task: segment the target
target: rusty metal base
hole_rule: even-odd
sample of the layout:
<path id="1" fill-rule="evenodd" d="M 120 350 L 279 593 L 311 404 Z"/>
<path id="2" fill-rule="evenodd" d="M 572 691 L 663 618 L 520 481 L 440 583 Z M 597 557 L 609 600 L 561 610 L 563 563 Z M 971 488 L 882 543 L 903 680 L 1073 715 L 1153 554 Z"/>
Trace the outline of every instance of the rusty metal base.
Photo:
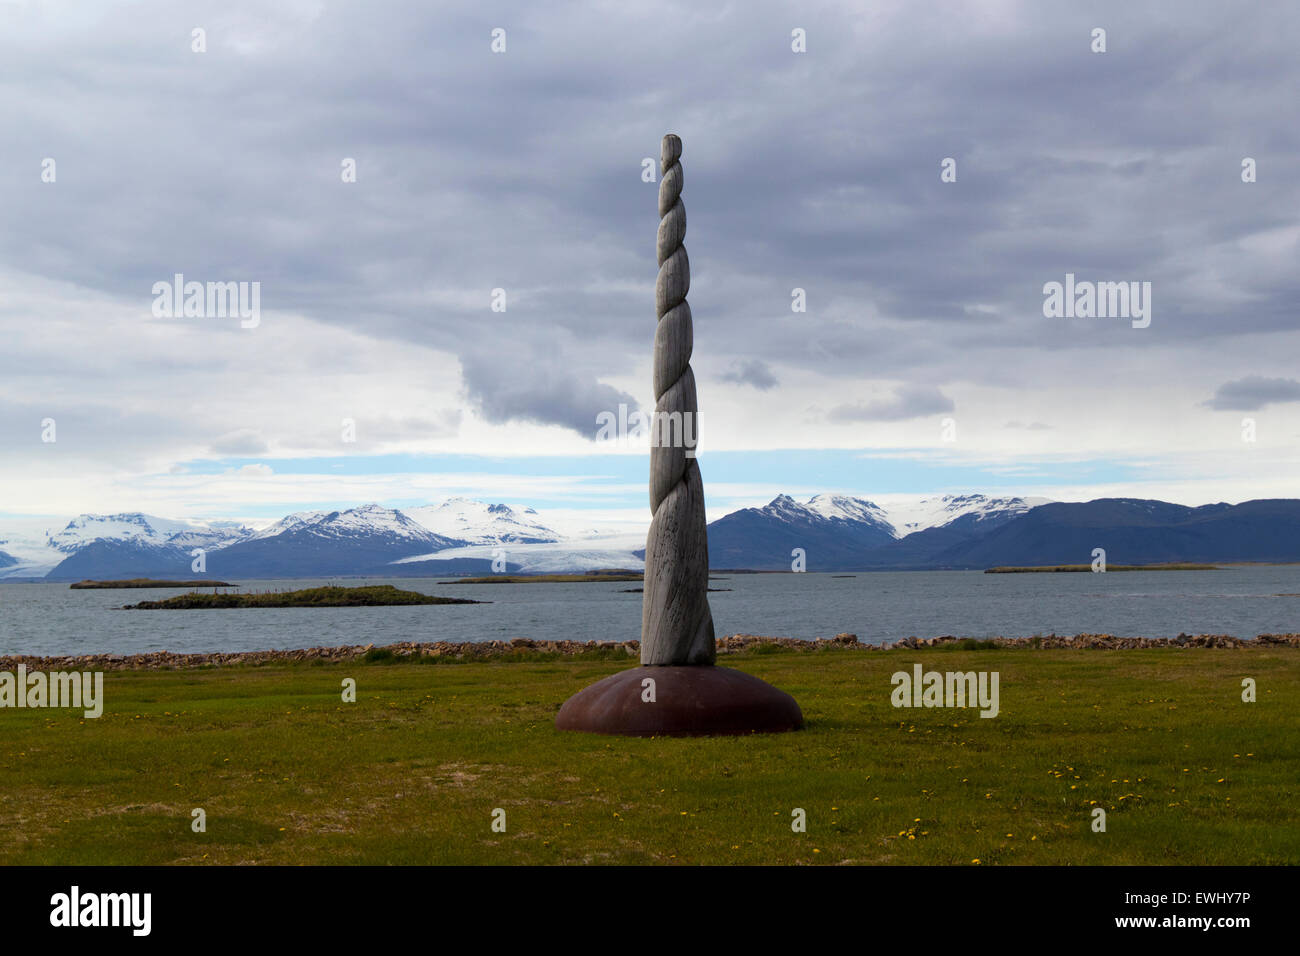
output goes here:
<path id="1" fill-rule="evenodd" d="M 601 680 L 567 699 L 556 717 L 556 729 L 625 736 L 678 736 L 737 735 L 791 731 L 801 728 L 804 719 L 797 703 L 790 695 L 757 678 L 733 669 L 710 665 L 639 666 Z M 650 695 L 645 679 L 653 679 L 653 702 L 647 699 Z"/>

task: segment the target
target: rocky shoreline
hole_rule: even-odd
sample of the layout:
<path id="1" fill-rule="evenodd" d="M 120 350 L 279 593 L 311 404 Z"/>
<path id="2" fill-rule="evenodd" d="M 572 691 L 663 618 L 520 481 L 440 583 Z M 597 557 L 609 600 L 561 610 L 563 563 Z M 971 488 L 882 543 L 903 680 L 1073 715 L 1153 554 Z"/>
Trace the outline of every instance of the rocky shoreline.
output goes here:
<path id="1" fill-rule="evenodd" d="M 167 670 L 299 662 L 350 663 L 378 651 L 384 658 L 423 656 L 486 661 L 536 654 L 579 655 L 593 651 L 621 652 L 632 658 L 640 654 L 640 641 L 612 642 L 549 641 L 518 638 L 508 641 L 472 642 L 403 642 L 377 647 L 373 644 L 246 652 L 181 654 L 164 651 L 130 655 L 99 654 L 59 656 L 0 656 L 0 671 L 13 671 L 21 663 L 29 670 L 62 671 Z M 1300 634 L 1265 634 L 1249 640 L 1223 635 L 1180 635 L 1174 639 L 1128 638 L 1104 634 L 1080 634 L 1071 636 L 1048 635 L 1025 638 L 997 637 L 977 640 L 980 646 L 1030 649 L 1119 650 L 1143 648 L 1207 648 L 1300 647 Z M 758 645 L 773 645 L 797 651 L 816 651 L 827 647 L 870 652 L 898 649 L 921 650 L 972 641 L 947 635 L 925 639 L 910 637 L 893 643 L 877 644 L 861 643 L 855 634 L 843 633 L 832 638 L 811 640 L 743 634 L 717 638 L 718 655 L 734 654 Z"/>

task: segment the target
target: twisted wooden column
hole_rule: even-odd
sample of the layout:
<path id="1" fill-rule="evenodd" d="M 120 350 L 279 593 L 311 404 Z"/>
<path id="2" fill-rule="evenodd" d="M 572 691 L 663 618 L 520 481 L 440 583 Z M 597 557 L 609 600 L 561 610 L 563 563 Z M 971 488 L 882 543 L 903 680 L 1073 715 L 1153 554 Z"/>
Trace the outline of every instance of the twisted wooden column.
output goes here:
<path id="1" fill-rule="evenodd" d="M 689 266 L 683 242 L 686 226 L 682 192 L 681 140 L 670 133 L 662 142 L 656 294 L 657 323 L 653 371 L 656 402 L 650 464 L 650 503 L 653 516 L 646 545 L 640 667 L 625 669 L 576 693 L 562 705 L 555 721 L 558 730 L 641 736 L 735 734 L 790 731 L 802 727 L 802 712 L 794 698 L 759 679 L 728 667 L 680 665 L 713 665 L 716 653 L 713 622 L 707 596 L 708 556 L 702 479 L 695 458 L 697 397 L 690 361 L 692 350 L 692 316 L 686 298 L 689 288 Z"/>
<path id="2" fill-rule="evenodd" d="M 692 352 L 692 315 L 686 298 L 689 287 L 689 263 L 683 241 L 686 229 L 685 209 L 680 197 L 683 184 L 680 137 L 670 133 L 662 139 L 657 254 L 659 269 L 656 285 L 657 323 L 654 354 L 654 388 L 656 404 L 650 463 L 650 505 L 653 516 L 646 545 L 641 646 L 642 665 L 712 664 L 716 655 L 714 628 L 707 597 L 708 565 L 706 526 L 702 480 L 693 452 L 698 433 L 698 410 L 694 377 L 689 363 Z"/>

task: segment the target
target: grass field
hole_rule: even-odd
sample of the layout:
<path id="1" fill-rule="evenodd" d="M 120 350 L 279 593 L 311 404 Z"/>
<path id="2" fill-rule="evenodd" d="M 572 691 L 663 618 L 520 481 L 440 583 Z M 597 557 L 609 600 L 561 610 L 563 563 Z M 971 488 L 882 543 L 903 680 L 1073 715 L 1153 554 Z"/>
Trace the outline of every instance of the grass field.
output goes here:
<path id="1" fill-rule="evenodd" d="M 1229 864 L 1300 863 L 1300 652 L 1295 649 L 1070 651 L 996 650 L 790 651 L 767 647 L 723 659 L 794 694 L 805 711 L 806 730 L 767 738 L 627 739 L 558 733 L 551 721 L 567 696 L 632 661 L 570 658 L 437 665 L 378 658 L 371 662 L 105 674 L 105 716 L 93 721 L 67 710 L 0 710 L 0 863 L 380 863 Z M 999 671 L 1002 712 L 992 720 L 961 709 L 894 709 L 889 676 L 916 663 L 930 669 Z M 1241 702 L 1242 677 L 1257 680 L 1258 702 Z M 1091 831 L 1092 809 L 1107 810 L 1107 833 Z M 206 833 L 191 832 L 191 809 L 206 810 Z M 791 832 L 793 809 L 806 810 L 807 832 Z M 356 703 L 341 701 L 341 681 L 357 682 Z M 495 808 L 505 810 L 506 832 L 491 829 Z"/>

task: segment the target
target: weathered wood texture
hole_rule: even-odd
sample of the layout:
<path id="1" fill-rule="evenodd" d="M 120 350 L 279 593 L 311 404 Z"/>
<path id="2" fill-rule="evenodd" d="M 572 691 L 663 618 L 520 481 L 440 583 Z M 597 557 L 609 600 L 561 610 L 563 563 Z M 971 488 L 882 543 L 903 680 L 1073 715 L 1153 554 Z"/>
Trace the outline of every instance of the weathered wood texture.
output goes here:
<path id="1" fill-rule="evenodd" d="M 689 264 L 685 247 L 686 216 L 682 198 L 681 140 L 671 133 L 662 140 L 657 251 L 659 270 L 656 285 L 657 323 L 654 354 L 654 387 L 656 403 L 650 465 L 650 504 L 653 516 L 646 546 L 641 655 L 643 665 L 712 664 L 716 656 L 714 628 L 707 597 L 708 557 L 702 478 L 693 455 L 698 429 L 695 381 L 689 362 L 692 351 L 692 316 L 686 297 L 690 286 Z M 681 427 L 661 427 L 667 422 Z"/>

